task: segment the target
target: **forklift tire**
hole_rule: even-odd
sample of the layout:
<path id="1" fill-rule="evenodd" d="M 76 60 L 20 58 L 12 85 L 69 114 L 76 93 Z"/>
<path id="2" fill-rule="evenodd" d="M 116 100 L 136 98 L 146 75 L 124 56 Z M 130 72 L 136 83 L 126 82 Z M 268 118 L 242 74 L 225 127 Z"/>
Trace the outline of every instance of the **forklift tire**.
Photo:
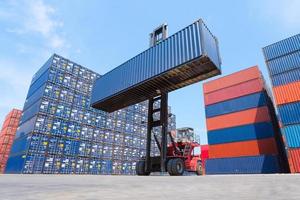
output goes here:
<path id="1" fill-rule="evenodd" d="M 150 172 L 146 172 L 145 169 L 145 161 L 143 160 L 141 160 L 137 162 L 136 167 L 136 174 L 140 176 L 149 176 L 150 174 Z"/>
<path id="2" fill-rule="evenodd" d="M 203 175 L 203 172 L 201 163 L 197 163 L 196 169 L 196 173 L 199 177 L 199 175 Z"/>
<path id="3" fill-rule="evenodd" d="M 179 158 L 177 158 L 169 160 L 167 167 L 168 167 L 168 171 L 171 176 L 179 176 L 183 175 L 183 174 L 185 170 L 184 162 L 183 160 Z"/>
<path id="4" fill-rule="evenodd" d="M 174 159 L 170 159 L 167 163 L 167 170 L 170 175 L 173 174 L 172 169 L 172 164 Z"/>

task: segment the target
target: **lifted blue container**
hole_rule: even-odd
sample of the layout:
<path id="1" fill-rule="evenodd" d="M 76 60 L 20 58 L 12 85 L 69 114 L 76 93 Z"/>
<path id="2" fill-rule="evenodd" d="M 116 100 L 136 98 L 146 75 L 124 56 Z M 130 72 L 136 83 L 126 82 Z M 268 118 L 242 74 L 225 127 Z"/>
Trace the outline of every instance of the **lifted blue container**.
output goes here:
<path id="1" fill-rule="evenodd" d="M 260 156 L 240 157 L 233 158 L 229 158 L 211 159 L 206 160 L 206 169 L 205 167 L 206 174 L 210 175 L 217 174 L 260 174 L 275 173 L 279 173 L 280 171 L 277 156 L 265 155 Z"/>
<path id="2" fill-rule="evenodd" d="M 91 101 L 92 107 L 108 112 L 112 112 L 130 105 L 138 103 L 158 95 L 161 91 L 165 92 L 169 92 L 211 77 L 220 74 L 220 67 L 221 63 L 219 53 L 218 43 L 216 37 L 211 33 L 202 20 L 199 20 L 164 40 L 158 44 L 148 49 L 102 76 L 96 82 L 93 89 Z"/>

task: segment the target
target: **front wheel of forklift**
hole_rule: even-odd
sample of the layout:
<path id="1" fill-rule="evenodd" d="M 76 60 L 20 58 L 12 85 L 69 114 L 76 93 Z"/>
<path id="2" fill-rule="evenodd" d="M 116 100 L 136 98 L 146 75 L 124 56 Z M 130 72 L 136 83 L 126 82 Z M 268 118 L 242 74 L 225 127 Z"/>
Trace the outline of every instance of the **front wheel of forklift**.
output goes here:
<path id="1" fill-rule="evenodd" d="M 136 174 L 140 176 L 149 176 L 150 174 L 150 172 L 146 172 L 145 169 L 145 161 L 143 160 L 141 160 L 137 162 L 136 167 Z"/>
<path id="2" fill-rule="evenodd" d="M 199 162 L 198 161 L 196 168 L 196 173 L 199 177 L 199 175 L 203 175 L 203 173 L 202 164 Z"/>
<path id="3" fill-rule="evenodd" d="M 176 159 L 170 159 L 168 162 L 167 167 L 168 173 L 172 176 L 179 176 L 183 175 L 185 168 L 183 160 L 179 158 L 174 158 Z"/>

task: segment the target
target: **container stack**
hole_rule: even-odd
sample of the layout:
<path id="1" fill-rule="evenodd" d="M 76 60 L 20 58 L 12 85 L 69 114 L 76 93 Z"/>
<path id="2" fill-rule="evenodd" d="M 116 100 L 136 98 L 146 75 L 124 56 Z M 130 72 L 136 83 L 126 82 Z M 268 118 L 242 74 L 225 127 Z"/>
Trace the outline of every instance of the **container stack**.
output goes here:
<path id="1" fill-rule="evenodd" d="M 3 173 L 5 169 L 8 158 L 11 148 L 17 129 L 21 115 L 21 111 L 17 109 L 14 109 L 8 113 L 2 126 L 2 128 L 0 134 L 0 173 Z"/>
<path id="2" fill-rule="evenodd" d="M 255 173 L 275 173 L 281 171 L 281 167 L 284 163 L 281 160 L 282 147 L 277 137 L 279 134 L 275 126 L 276 122 L 275 115 L 272 103 L 265 86 L 264 80 L 257 66 L 255 66 L 206 83 L 204 85 L 204 93 L 207 131 L 209 148 L 209 158 L 206 162 L 206 174 L 232 174 Z"/>
<path id="3" fill-rule="evenodd" d="M 300 34 L 299 34 L 270 45 L 264 48 L 263 49 L 266 63 L 269 70 L 269 74 L 272 82 L 273 89 L 273 93 L 275 97 L 277 107 L 282 126 L 282 132 L 286 142 L 286 146 L 288 150 L 288 156 L 291 173 L 300 173 Z"/>
<path id="4" fill-rule="evenodd" d="M 54 54 L 46 63 L 35 75 L 32 80 L 24 106 L 23 112 L 6 168 L 6 173 L 32 173 L 55 174 L 135 174 L 135 165 L 141 156 L 145 155 L 146 143 L 148 105 L 146 101 L 112 113 L 103 112 L 90 107 L 90 98 L 93 85 L 96 79 L 100 76 L 94 72 L 61 56 Z M 153 145 L 153 153 L 158 154 L 158 148 Z"/>

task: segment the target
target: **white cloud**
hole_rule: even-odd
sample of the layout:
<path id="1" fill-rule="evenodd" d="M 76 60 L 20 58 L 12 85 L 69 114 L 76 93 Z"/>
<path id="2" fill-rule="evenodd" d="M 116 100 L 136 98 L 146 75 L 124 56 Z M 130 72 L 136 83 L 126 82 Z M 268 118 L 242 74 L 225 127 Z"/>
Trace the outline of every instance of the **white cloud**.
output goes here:
<path id="1" fill-rule="evenodd" d="M 56 9 L 54 7 L 47 4 L 42 0 L 24 0 L 22 1 L 9 1 L 9 2 L 6 8 L 0 8 L 0 18 L 10 23 L 10 27 L 6 27 L 5 30 L 10 33 L 13 33 L 21 35 L 27 34 L 31 36 L 38 36 L 44 39 L 44 44 L 49 48 L 56 49 L 65 48 L 70 46 L 67 42 L 62 33 L 62 29 L 64 25 L 63 22 L 56 17 L 57 13 Z"/>

